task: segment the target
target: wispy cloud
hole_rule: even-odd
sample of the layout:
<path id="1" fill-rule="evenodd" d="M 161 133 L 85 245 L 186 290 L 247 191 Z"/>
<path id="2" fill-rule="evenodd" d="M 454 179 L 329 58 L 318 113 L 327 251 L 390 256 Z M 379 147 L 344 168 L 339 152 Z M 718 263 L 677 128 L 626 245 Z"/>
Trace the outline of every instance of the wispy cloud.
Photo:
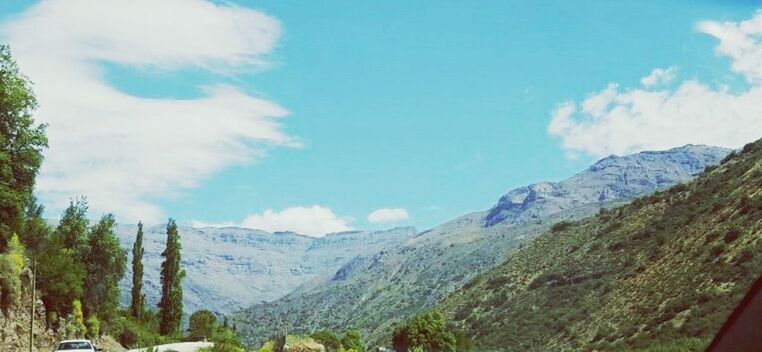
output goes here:
<path id="1" fill-rule="evenodd" d="M 405 209 L 399 208 L 382 208 L 376 210 L 372 212 L 367 216 L 367 220 L 372 223 L 377 223 L 396 222 L 410 219 L 409 213 Z"/>
<path id="2" fill-rule="evenodd" d="M 295 206 L 287 208 L 280 211 L 269 209 L 259 214 L 252 214 L 248 216 L 240 223 L 229 222 L 217 223 L 211 223 L 200 221 L 193 221 L 193 227 L 226 227 L 235 226 L 261 230 L 269 232 L 284 231 L 289 231 L 310 236 L 319 237 L 329 233 L 348 231 L 354 229 L 348 224 L 349 219 L 338 216 L 329 208 L 318 205 L 314 205 L 310 207 Z"/>
<path id="3" fill-rule="evenodd" d="M 251 162 L 274 146 L 295 146 L 299 143 L 284 132 L 278 120 L 289 113 L 277 104 L 248 94 L 232 86 L 214 85 L 202 87 L 204 95 L 197 99 L 151 99 L 134 96 L 120 91 L 104 78 L 103 62 L 122 65 L 135 69 L 151 69 L 171 72 L 189 68 L 208 70 L 217 74 L 232 75 L 245 70 L 263 69 L 281 31 L 278 21 L 262 13 L 233 5 L 217 4 L 202 0 L 55 0 L 45 0 L 38 3 L 2 26 L 2 32 L 22 70 L 33 82 L 40 104 L 36 119 L 49 124 L 50 147 L 38 181 L 38 190 L 43 200 L 54 213 L 66 205 L 70 196 L 87 195 L 94 213 L 113 211 L 124 221 L 159 222 L 165 215 L 152 199 L 173 195 L 185 188 L 192 187 L 211 174 L 231 165 Z"/>
<path id="4" fill-rule="evenodd" d="M 694 143 L 731 147 L 738 147 L 745 143 L 759 138 L 762 131 L 762 73 L 762 45 L 759 40 L 762 35 L 762 12 L 757 12 L 751 19 L 739 22 L 724 22 L 704 21 L 697 24 L 697 29 L 718 39 L 717 53 L 731 59 L 731 71 L 744 77 L 750 85 L 738 92 L 732 92 L 725 86 L 714 88 L 697 80 L 685 80 L 671 88 L 664 86 L 676 77 L 676 68 L 656 69 L 641 80 L 642 87 L 622 89 L 614 82 L 599 92 L 592 94 L 579 103 L 571 101 L 563 102 L 554 110 L 548 129 L 549 133 L 560 138 L 563 146 L 570 154 L 583 153 L 599 156 L 610 154 L 625 154 L 647 149 L 664 149 L 685 144 Z"/>

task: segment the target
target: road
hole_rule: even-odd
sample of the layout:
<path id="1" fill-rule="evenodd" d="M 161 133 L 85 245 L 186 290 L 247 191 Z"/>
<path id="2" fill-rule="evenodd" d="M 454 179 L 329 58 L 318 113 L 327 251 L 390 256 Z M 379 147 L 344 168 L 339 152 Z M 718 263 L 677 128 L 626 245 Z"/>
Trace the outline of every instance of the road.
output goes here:
<path id="1" fill-rule="evenodd" d="M 214 343 L 208 342 L 185 342 L 179 343 L 170 344 L 155 346 L 159 352 L 169 351 L 170 350 L 180 352 L 195 352 L 197 349 L 205 347 L 212 347 Z M 128 350 L 128 352 L 145 352 L 145 348 L 140 349 Z"/>

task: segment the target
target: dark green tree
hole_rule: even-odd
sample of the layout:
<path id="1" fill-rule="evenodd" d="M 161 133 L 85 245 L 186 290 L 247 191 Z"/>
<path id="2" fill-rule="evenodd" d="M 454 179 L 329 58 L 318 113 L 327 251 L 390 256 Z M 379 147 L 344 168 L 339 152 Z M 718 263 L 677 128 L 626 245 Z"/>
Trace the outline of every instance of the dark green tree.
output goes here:
<path id="1" fill-rule="evenodd" d="M 170 218 L 167 227 L 167 236 L 166 247 L 161 255 L 165 258 L 161 266 L 162 295 L 159 304 L 159 331 L 161 335 L 173 335 L 178 333 L 182 317 L 183 307 L 183 303 L 182 280 L 185 276 L 185 272 L 181 267 L 181 247 L 179 234 L 174 220 Z"/>
<path id="2" fill-rule="evenodd" d="M 36 176 L 43 159 L 42 149 L 47 147 L 47 138 L 45 134 L 45 125 L 36 124 L 32 117 L 32 113 L 38 104 L 31 89 L 31 85 L 27 78 L 20 73 L 17 66 L 10 53 L 9 47 L 5 45 L 0 45 L 0 251 L 5 250 L 8 241 L 12 233 L 19 232 L 23 225 L 23 216 L 25 207 L 32 196 Z"/>
<path id="3" fill-rule="evenodd" d="M 143 243 L 143 226 L 142 222 L 139 222 L 136 237 L 132 251 L 132 283 L 131 298 L 130 313 L 135 319 L 140 320 L 144 307 L 145 297 L 142 292 L 143 268 L 142 260 L 144 252 Z"/>
<path id="4" fill-rule="evenodd" d="M 311 337 L 316 341 L 321 344 L 326 348 L 326 352 L 337 352 L 342 348 L 342 344 L 340 338 L 334 333 L 328 330 L 322 330 L 312 334 Z"/>
<path id="5" fill-rule="evenodd" d="M 189 337 L 194 338 L 204 337 L 208 339 L 212 339 L 217 327 L 216 317 L 210 310 L 199 310 L 190 315 L 188 333 Z"/>
<path id="6" fill-rule="evenodd" d="M 345 333 L 345 336 L 341 339 L 341 343 L 345 349 L 353 349 L 357 351 L 361 352 L 365 351 L 365 346 L 363 340 L 362 333 L 358 330 L 350 330 Z"/>
<path id="7" fill-rule="evenodd" d="M 405 352 L 409 351 L 413 348 L 420 348 L 426 351 L 438 352 L 451 351 L 456 351 L 457 341 L 455 335 L 447 326 L 441 314 L 435 311 L 432 311 L 421 315 L 415 316 L 396 328 L 393 337 L 393 347 L 396 352 Z"/>
<path id="8" fill-rule="evenodd" d="M 108 329 L 110 323 L 116 318 L 119 307 L 119 281 L 123 278 L 126 268 L 126 252 L 120 246 L 119 240 L 114 231 L 115 221 L 113 214 L 106 214 L 100 220 L 91 230 L 89 238 L 88 251 L 85 258 L 86 272 L 84 299 L 85 313 L 88 317 L 97 316 L 100 321 L 101 329 Z"/>
<path id="9" fill-rule="evenodd" d="M 20 233 L 20 239 L 27 249 L 27 255 L 34 259 L 38 259 L 43 251 L 46 244 L 49 239 L 52 230 L 43 217 L 44 207 L 37 203 L 36 197 L 31 197 L 27 206 L 26 211 L 23 229 Z"/>
<path id="10" fill-rule="evenodd" d="M 83 284 L 86 272 L 81 258 L 73 253 L 71 249 L 64 248 L 59 239 L 55 237 L 46 245 L 38 262 L 37 283 L 43 294 L 41 297 L 48 312 L 55 312 L 57 316 L 64 317 L 72 311 L 72 302 L 83 295 Z"/>
<path id="11" fill-rule="evenodd" d="M 87 218 L 88 205 L 85 198 L 78 198 L 69 202 L 71 203 L 64 211 L 54 234 L 60 242 L 63 247 L 72 251 L 77 255 L 84 257 L 87 253 L 89 220 Z"/>
<path id="12" fill-rule="evenodd" d="M 89 222 L 86 217 L 87 209 L 87 202 L 83 199 L 78 199 L 70 202 L 70 205 L 64 211 L 57 227 L 50 239 L 45 245 L 39 260 L 38 267 L 37 283 L 43 293 L 42 299 L 48 311 L 57 313 L 60 317 L 68 315 L 72 310 L 72 302 L 81 298 L 84 291 L 83 286 L 87 272 L 85 261 L 87 253 L 88 241 L 87 232 Z"/>

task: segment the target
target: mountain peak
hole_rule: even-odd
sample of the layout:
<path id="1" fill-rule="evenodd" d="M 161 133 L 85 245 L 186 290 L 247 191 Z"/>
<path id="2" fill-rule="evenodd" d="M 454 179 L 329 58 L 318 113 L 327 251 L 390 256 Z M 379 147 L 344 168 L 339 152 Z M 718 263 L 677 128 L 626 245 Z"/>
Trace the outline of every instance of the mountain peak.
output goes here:
<path id="1" fill-rule="evenodd" d="M 634 196 L 644 194 L 690 180 L 694 175 L 704 170 L 707 166 L 719 163 L 732 149 L 691 144 L 662 151 L 646 151 L 624 156 L 611 155 L 601 159 L 585 170 L 565 180 L 558 182 L 541 182 L 514 189 L 502 196 L 485 217 L 484 224 L 488 227 L 505 221 L 524 222 L 578 206 L 582 204 L 593 204 L 628 199 Z"/>

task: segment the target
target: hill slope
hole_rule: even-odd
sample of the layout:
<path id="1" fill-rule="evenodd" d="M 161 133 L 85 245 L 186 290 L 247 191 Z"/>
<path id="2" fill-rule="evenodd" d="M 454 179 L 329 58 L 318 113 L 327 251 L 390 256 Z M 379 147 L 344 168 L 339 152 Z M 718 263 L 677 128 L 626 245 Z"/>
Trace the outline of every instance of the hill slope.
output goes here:
<path id="1" fill-rule="evenodd" d="M 182 264 L 188 274 L 183 282 L 184 294 L 184 308 L 188 313 L 202 308 L 225 314 L 259 302 L 277 299 L 317 276 L 335 272 L 344 264 L 358 255 L 375 253 L 382 249 L 399 243 L 416 233 L 415 229 L 407 227 L 375 232 L 348 232 L 331 234 L 320 238 L 310 237 L 288 232 L 274 234 L 243 228 L 198 228 L 180 227 L 179 231 L 182 243 Z M 155 307 L 159 299 L 161 290 L 159 272 L 166 239 L 166 229 L 162 225 L 144 229 L 144 289 L 149 307 Z M 119 225 L 117 229 L 123 248 L 128 251 L 131 260 L 131 250 L 137 229 L 135 225 Z M 123 303 L 129 302 L 131 282 L 131 265 L 120 284 L 121 299 Z"/>
<path id="2" fill-rule="evenodd" d="M 762 140 L 745 147 L 743 152 L 692 182 L 635 201 L 629 205 L 576 222 L 557 225 L 508 258 L 506 262 L 473 280 L 436 307 L 474 338 L 479 350 L 521 351 L 532 350 L 606 350 L 619 351 L 673 343 L 685 347 L 699 348 L 710 339 L 755 279 L 762 273 Z"/>
<path id="3" fill-rule="evenodd" d="M 342 330 L 352 327 L 363 328 L 373 343 L 387 342 L 393 324 L 411 314 L 430 307 L 467 282 L 475 275 L 501 262 L 521 244 L 559 219 L 575 219 L 596 212 L 600 206 L 622 202 L 635 195 L 647 193 L 691 179 L 696 172 L 720 161 L 730 150 L 701 146 L 687 146 L 663 152 L 646 152 L 624 157 L 610 157 L 602 160 L 574 177 L 559 183 L 541 183 L 511 191 L 490 211 L 469 214 L 407 239 L 403 244 L 352 260 L 331 276 L 320 277 L 277 301 L 255 305 L 235 315 L 235 323 L 249 343 L 257 344 L 263 336 L 268 336 L 281 321 L 286 320 L 293 330 L 305 332 L 323 328 Z"/>

